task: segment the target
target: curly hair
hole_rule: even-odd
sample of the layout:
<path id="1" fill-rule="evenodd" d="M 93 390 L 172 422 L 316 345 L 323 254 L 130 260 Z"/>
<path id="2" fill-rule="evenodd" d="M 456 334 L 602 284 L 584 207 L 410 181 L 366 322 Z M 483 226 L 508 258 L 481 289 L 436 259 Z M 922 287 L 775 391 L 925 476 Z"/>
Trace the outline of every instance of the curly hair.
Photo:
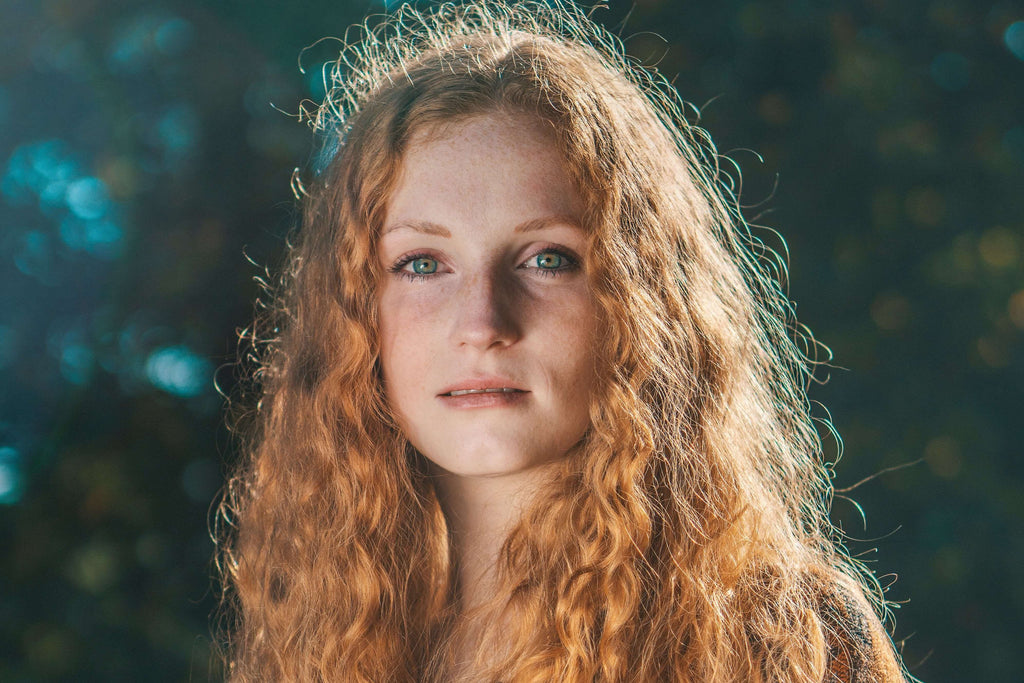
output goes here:
<path id="1" fill-rule="evenodd" d="M 238 423 L 243 455 L 218 514 L 230 680 L 365 681 L 438 680 L 450 677 L 458 588 L 446 520 L 423 459 L 399 430 L 381 385 L 376 242 L 406 146 L 415 132 L 490 113 L 528 114 L 550 123 L 571 178 L 584 200 L 588 249 L 584 264 L 603 326 L 589 431 L 504 541 L 498 563 L 500 624 L 479 636 L 491 681 L 823 681 L 836 629 L 824 606 L 837 594 L 849 597 L 843 604 L 885 606 L 871 574 L 847 556 L 828 520 L 830 476 L 805 391 L 813 372 L 812 339 L 798 327 L 783 289 L 781 260 L 752 235 L 722 174 L 709 136 L 686 119 L 684 104 L 662 78 L 629 62 L 617 40 L 569 5 L 481 2 L 465 6 L 442 5 L 423 15 L 406 6 L 347 45 L 326 75 L 332 85 L 322 106 L 303 110 L 326 143 L 324 168 L 306 184 L 296 183 L 303 219 L 266 314 L 254 328 L 256 404 Z"/>

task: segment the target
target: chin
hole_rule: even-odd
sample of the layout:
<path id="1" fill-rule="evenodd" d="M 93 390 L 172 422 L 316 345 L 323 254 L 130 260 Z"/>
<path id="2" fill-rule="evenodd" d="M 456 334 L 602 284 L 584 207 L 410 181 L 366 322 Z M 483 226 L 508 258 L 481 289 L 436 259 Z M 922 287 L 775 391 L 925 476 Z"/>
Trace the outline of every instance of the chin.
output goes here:
<path id="1" fill-rule="evenodd" d="M 516 474 L 556 461 L 551 458 L 545 458 L 532 454 L 513 451 L 496 451 L 493 447 L 461 453 L 453 457 L 450 453 L 444 458 L 435 459 L 425 455 L 434 465 L 451 475 L 466 477 L 496 477 Z"/>

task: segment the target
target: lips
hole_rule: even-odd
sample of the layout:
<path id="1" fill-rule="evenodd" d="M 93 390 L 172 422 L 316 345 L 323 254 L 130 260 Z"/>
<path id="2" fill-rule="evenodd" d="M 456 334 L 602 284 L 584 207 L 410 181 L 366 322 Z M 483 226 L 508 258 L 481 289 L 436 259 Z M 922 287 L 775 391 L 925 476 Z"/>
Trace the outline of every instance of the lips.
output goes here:
<path id="1" fill-rule="evenodd" d="M 522 390 L 502 387 L 504 388 L 474 389 L 456 390 L 443 395 L 454 396 L 458 396 L 474 394 L 495 393 L 508 393 L 519 392 Z"/>
<path id="2" fill-rule="evenodd" d="M 500 394 L 529 393 L 520 387 L 511 379 L 500 377 L 487 377 L 483 378 L 477 378 L 461 381 L 444 389 L 439 395 L 454 397 L 478 394 Z"/>

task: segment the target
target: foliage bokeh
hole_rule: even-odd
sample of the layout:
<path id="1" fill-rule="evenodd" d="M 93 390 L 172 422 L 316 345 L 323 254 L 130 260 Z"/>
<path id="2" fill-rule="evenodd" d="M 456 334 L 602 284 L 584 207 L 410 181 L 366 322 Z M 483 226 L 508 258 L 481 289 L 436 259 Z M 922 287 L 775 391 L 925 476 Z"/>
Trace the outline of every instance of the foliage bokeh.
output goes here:
<path id="1" fill-rule="evenodd" d="M 0 7 L 0 364 L 5 380 L 0 409 L 0 680 L 217 680 L 223 675 L 211 656 L 210 617 L 216 603 L 208 528 L 210 508 L 233 454 L 214 380 L 231 392 L 237 329 L 249 324 L 263 264 L 274 268 L 296 215 L 288 184 L 293 167 L 309 162 L 312 136 L 291 116 L 302 98 L 322 95 L 319 68 L 338 44 L 323 42 L 304 54 L 305 74 L 296 67 L 301 49 L 385 7 L 364 2 L 251 3 L 240 0 L 10 0 Z M 839 490 L 883 472 L 835 500 L 834 519 L 852 538 L 850 548 L 875 568 L 896 604 L 895 634 L 913 674 L 928 682 L 1020 680 L 1024 551 L 1020 413 L 1024 381 L 1024 7 L 1009 1 L 923 0 L 678 2 L 615 2 L 594 16 L 621 36 L 631 56 L 671 78 L 726 154 L 740 165 L 748 215 L 784 234 L 791 265 L 789 288 L 802 322 L 836 353 L 828 383 L 812 388 L 812 398 L 827 406 L 845 442 L 835 481 Z"/>

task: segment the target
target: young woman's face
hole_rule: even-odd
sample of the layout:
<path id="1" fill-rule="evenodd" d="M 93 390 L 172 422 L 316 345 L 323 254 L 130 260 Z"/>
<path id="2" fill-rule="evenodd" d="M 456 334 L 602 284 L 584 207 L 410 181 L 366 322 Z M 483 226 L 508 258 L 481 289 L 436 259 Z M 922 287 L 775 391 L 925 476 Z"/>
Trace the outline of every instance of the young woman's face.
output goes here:
<path id="1" fill-rule="evenodd" d="M 551 132 L 533 118 L 490 115 L 472 118 L 432 135 L 415 135 L 405 153 L 401 175 L 390 199 L 377 253 L 385 273 L 380 296 L 381 355 L 387 397 L 413 447 L 445 471 L 465 477 L 516 473 L 560 458 L 581 439 L 589 425 L 589 405 L 594 383 L 595 308 L 581 263 L 587 239 L 580 227 L 581 201 L 564 169 Z"/>

